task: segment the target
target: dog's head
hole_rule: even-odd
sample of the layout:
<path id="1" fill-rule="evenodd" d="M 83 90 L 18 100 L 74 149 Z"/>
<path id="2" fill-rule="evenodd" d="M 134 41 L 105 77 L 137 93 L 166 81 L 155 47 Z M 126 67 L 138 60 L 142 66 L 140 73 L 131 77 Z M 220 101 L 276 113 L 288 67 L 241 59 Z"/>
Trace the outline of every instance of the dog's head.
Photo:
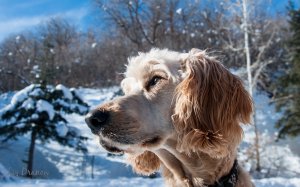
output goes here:
<path id="1" fill-rule="evenodd" d="M 113 151 L 142 152 L 151 148 L 155 148 L 160 146 L 168 136 L 175 132 L 171 117 L 173 113 L 174 104 L 172 104 L 174 91 L 181 78 L 179 73 L 181 57 L 180 53 L 163 50 L 154 49 L 147 53 L 141 53 L 136 57 L 128 58 L 129 63 L 126 70 L 124 80 L 120 83 L 125 95 L 102 105 L 89 113 L 86 119 L 87 123 L 94 133 L 99 135 L 101 144 L 109 151 Z"/>
<path id="2" fill-rule="evenodd" d="M 121 84 L 125 95 L 102 105 L 88 114 L 86 120 L 93 133 L 99 135 L 102 146 L 111 152 L 126 152 L 137 155 L 161 148 L 169 137 L 177 137 L 177 150 L 188 153 L 195 152 L 204 152 L 215 158 L 227 156 L 229 150 L 240 142 L 242 134 L 242 130 L 239 123 L 249 123 L 252 110 L 252 102 L 250 96 L 244 88 L 240 79 L 232 74 L 215 59 L 207 55 L 205 51 L 193 49 L 188 53 L 179 53 L 167 50 L 152 49 L 149 53 L 141 53 L 136 57 L 130 58 L 125 77 Z"/>

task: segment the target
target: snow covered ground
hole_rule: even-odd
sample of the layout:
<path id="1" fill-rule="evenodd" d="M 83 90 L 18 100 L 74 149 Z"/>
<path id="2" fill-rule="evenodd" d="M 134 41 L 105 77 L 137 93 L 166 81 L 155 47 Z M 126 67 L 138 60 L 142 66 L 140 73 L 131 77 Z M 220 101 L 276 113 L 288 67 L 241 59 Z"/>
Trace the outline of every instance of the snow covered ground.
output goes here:
<path id="1" fill-rule="evenodd" d="M 21 177 L 25 166 L 22 160 L 26 158 L 24 154 L 29 144 L 29 140 L 27 135 L 15 142 L 9 142 L 6 144 L 0 144 L 0 187 L 18 186 L 22 187 L 29 186 L 97 186 L 117 187 L 121 186 L 140 187 L 157 187 L 164 186 L 163 181 L 160 177 L 153 179 L 139 176 L 133 173 L 131 168 L 125 164 L 123 157 L 117 156 L 108 156 L 105 150 L 100 147 L 95 136 L 92 135 L 84 122 L 84 117 L 77 115 L 68 115 L 68 119 L 71 125 L 80 129 L 81 133 L 89 138 L 87 142 L 88 154 L 84 154 L 77 152 L 70 148 L 64 147 L 55 142 L 51 142 L 44 144 L 38 142 L 35 156 L 34 169 L 38 174 L 38 179 L 30 180 Z M 254 136 L 253 127 L 249 126 L 245 126 L 245 137 L 240 149 L 239 158 L 240 162 L 247 170 L 252 171 L 254 179 L 253 181 L 257 187 L 300 187 L 300 157 L 299 139 L 294 139 L 275 142 L 276 132 L 274 129 L 274 123 L 278 118 L 280 114 L 276 113 L 273 106 L 268 105 L 268 98 L 262 94 L 255 97 L 257 109 L 257 118 L 261 134 L 262 168 L 262 173 L 258 174 L 253 171 L 255 164 L 253 158 L 253 152 L 252 145 Z M 106 89 L 78 89 L 84 99 L 90 106 L 95 106 L 114 97 L 119 88 L 114 87 Z M 0 95 L 0 110 L 9 103 L 13 93 Z"/>
<path id="2" fill-rule="evenodd" d="M 54 187 L 52 186 L 61 187 L 69 187 L 73 186 L 80 187 L 98 187 L 96 186 L 103 187 L 164 187 L 163 178 L 150 179 L 140 178 L 134 177 L 136 178 L 122 178 L 112 179 L 90 180 L 74 181 L 52 180 L 22 180 L 20 181 L 1 184 L 1 186 L 6 187 L 13 187 L 17 186 L 28 187 L 36 186 L 43 187 Z M 278 178 L 270 178 L 266 179 L 254 180 L 256 187 L 299 187 L 300 178 L 295 178 L 289 179 L 277 177 Z"/>

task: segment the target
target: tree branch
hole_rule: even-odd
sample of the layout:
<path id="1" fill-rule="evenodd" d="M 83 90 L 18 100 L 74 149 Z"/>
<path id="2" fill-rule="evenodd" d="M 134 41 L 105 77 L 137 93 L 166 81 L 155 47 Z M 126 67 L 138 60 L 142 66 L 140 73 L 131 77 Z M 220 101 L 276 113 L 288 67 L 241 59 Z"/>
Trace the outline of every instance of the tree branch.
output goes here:
<path id="1" fill-rule="evenodd" d="M 272 42 L 275 35 L 275 32 L 274 29 L 271 35 L 267 41 L 267 43 L 263 46 L 259 47 L 259 52 L 257 56 L 256 60 L 251 66 L 252 69 L 254 69 L 258 67 L 261 62 L 261 59 L 267 48 L 269 48 L 270 44 L 271 46 L 271 42 Z"/>

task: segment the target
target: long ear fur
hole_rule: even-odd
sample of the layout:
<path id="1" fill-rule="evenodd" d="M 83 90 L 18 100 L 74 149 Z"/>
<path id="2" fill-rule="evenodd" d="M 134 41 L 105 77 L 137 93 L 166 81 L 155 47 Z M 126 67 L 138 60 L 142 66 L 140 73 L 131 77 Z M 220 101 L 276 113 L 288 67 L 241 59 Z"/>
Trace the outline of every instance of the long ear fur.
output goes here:
<path id="1" fill-rule="evenodd" d="M 186 153 L 197 152 L 203 152 L 208 154 L 212 157 L 217 158 L 224 157 L 229 154 L 230 146 L 236 147 L 241 140 L 243 132 L 239 123 L 250 123 L 250 119 L 252 111 L 252 100 L 248 93 L 244 88 L 241 80 L 236 76 L 232 74 L 215 59 L 207 56 L 205 52 L 197 49 L 192 49 L 187 57 L 183 62 L 184 77 L 182 81 L 176 88 L 176 101 L 174 115 L 172 116 L 175 128 L 178 134 L 178 144 L 177 149 Z"/>
<path id="2" fill-rule="evenodd" d="M 153 153 L 149 151 L 145 151 L 145 152 L 137 156 L 129 156 L 129 162 L 130 162 L 132 166 L 134 171 L 139 174 L 146 175 L 150 175 L 159 170 L 160 166 L 160 161 L 158 157 Z"/>

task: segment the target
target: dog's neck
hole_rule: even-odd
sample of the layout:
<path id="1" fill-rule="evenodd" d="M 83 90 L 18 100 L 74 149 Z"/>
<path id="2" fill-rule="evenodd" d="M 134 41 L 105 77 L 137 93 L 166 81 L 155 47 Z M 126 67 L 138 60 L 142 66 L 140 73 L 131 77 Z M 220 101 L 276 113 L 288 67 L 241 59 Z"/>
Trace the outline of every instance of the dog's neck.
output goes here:
<path id="1" fill-rule="evenodd" d="M 221 178 L 213 184 L 211 185 L 206 185 L 209 187 L 235 187 L 236 183 L 237 185 L 238 175 L 238 162 L 239 161 L 235 160 L 233 165 L 229 173 Z"/>
<path id="2" fill-rule="evenodd" d="M 179 152 L 176 148 L 176 142 L 177 142 L 175 138 L 169 138 L 165 143 L 163 147 L 155 152 L 162 162 L 164 167 L 163 167 L 165 171 L 163 171 L 168 178 L 170 178 L 166 180 L 174 180 L 179 182 L 183 180 L 185 184 L 178 184 L 178 186 L 198 186 L 211 185 L 215 184 L 215 182 L 220 180 L 224 176 L 228 174 L 232 168 L 234 161 L 236 157 L 236 152 L 232 153 L 232 154 L 225 158 L 211 158 L 208 154 L 204 153 L 193 153 L 188 155 L 184 153 Z"/>

